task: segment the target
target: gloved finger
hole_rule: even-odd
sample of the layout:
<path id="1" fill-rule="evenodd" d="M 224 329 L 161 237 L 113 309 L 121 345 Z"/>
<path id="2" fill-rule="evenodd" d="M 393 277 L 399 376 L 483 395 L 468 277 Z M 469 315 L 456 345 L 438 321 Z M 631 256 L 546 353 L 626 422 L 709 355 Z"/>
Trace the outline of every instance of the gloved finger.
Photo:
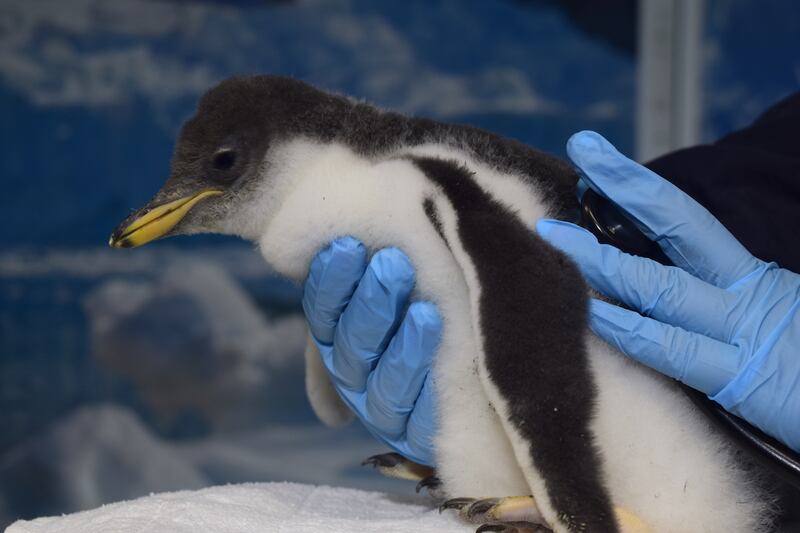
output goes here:
<path id="1" fill-rule="evenodd" d="M 580 227 L 563 221 L 543 219 L 536 224 L 537 232 L 550 243 L 564 251 L 577 263 L 583 274 L 593 287 L 603 293 L 652 318 L 726 342 L 730 338 L 729 323 L 729 310 L 733 308 L 736 296 L 696 278 L 676 267 L 666 267 L 655 261 L 624 253 L 612 246 L 600 244 L 594 235 Z"/>
<path id="2" fill-rule="evenodd" d="M 723 289 L 759 267 L 761 262 L 750 254 L 711 213 L 668 181 L 619 153 L 607 140 L 595 132 L 583 131 L 572 136 L 567 143 L 567 153 L 591 188 L 612 201 L 625 212 L 650 239 L 656 241 L 673 263 L 701 279 Z"/>
<path id="3" fill-rule="evenodd" d="M 414 284 L 415 276 L 414 269 L 407 257 L 396 248 L 388 248 L 379 251 L 373 257 L 340 320 L 334 335 L 333 378 L 340 386 L 357 391 L 364 391 L 368 375 L 396 330 Z"/>
<path id="4" fill-rule="evenodd" d="M 639 315 L 635 312 L 593 299 L 590 308 L 590 327 L 598 335 L 630 357 L 658 371 L 709 395 L 717 394 L 734 378 L 745 363 L 746 355 L 738 347 Z"/>
<path id="5" fill-rule="evenodd" d="M 406 441 L 409 452 L 409 457 L 418 462 L 430 466 L 435 464 L 433 439 L 437 430 L 437 418 L 438 414 L 433 381 L 430 373 L 429 373 L 414 407 L 409 417 L 406 429 Z"/>
<path id="6" fill-rule="evenodd" d="M 793 303 L 769 335 L 748 360 L 746 366 L 728 385 L 712 398 L 727 410 L 753 423 L 761 429 L 785 443 L 800 453 L 800 425 L 797 421 L 800 410 L 800 359 L 798 359 L 796 346 L 800 346 L 800 299 L 795 295 Z M 788 345 L 788 350 L 780 348 Z"/>
<path id="7" fill-rule="evenodd" d="M 318 254 L 312 261 L 304 287 L 302 306 L 308 322 L 311 333 L 320 343 L 329 344 L 333 342 L 335 328 L 339 320 L 363 274 L 367 264 L 367 252 L 363 244 L 351 237 L 344 237 L 335 240 Z"/>
<path id="8" fill-rule="evenodd" d="M 369 374 L 367 385 L 367 416 L 370 423 L 377 429 L 391 439 L 399 438 L 405 431 L 408 417 L 419 395 L 431 365 L 439 340 L 442 323 L 435 305 L 428 302 L 416 302 L 411 304 L 405 317 L 386 350 L 381 356 L 374 371 Z"/>

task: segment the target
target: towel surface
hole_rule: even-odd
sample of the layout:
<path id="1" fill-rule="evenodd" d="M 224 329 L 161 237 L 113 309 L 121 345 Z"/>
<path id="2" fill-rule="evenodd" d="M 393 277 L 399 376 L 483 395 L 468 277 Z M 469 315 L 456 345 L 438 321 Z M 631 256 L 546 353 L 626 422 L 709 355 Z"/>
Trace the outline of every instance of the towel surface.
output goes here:
<path id="1" fill-rule="evenodd" d="M 249 533 L 262 531 L 292 533 L 314 532 L 403 533 L 434 531 L 438 533 L 467 533 L 475 529 L 459 521 L 454 511 L 440 514 L 426 497 L 408 497 L 352 489 L 291 483 L 259 483 L 212 487 L 207 489 L 157 494 L 129 501 L 110 504 L 95 509 L 57 517 L 49 517 L 17 522 L 7 528 L 5 533 L 95 533 L 104 532 L 125 533 L 158 532 L 181 533 Z"/>

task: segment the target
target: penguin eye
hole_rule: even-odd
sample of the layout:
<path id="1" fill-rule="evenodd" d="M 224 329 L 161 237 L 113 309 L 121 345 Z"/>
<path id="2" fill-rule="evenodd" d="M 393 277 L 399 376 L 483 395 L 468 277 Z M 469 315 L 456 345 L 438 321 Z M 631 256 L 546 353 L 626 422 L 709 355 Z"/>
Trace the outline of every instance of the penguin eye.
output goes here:
<path id="1" fill-rule="evenodd" d="M 224 148 L 216 152 L 212 161 L 213 167 L 217 170 L 226 171 L 231 169 L 234 165 L 236 161 L 236 153 L 234 149 Z"/>

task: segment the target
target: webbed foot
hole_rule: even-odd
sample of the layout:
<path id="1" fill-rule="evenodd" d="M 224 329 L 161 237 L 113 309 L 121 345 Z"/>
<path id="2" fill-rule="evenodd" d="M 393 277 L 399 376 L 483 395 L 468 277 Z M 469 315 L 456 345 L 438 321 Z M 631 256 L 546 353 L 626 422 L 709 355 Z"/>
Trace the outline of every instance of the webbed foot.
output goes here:
<path id="1" fill-rule="evenodd" d="M 550 531 L 544 524 L 544 520 L 541 515 L 532 496 L 515 496 L 503 498 L 455 498 L 445 501 L 439 508 L 440 512 L 449 509 L 457 509 L 461 517 L 468 522 L 480 525 L 476 533 L 492 531 L 507 533 L 528 533 Z"/>
<path id="2" fill-rule="evenodd" d="M 435 478 L 433 469 L 427 466 L 419 464 L 409 460 L 397 453 L 391 452 L 372 456 L 363 461 L 362 465 L 371 465 L 381 474 L 388 477 L 408 480 L 417 481 L 421 484 L 429 478 Z M 429 486 L 426 482 L 423 486 Z"/>
<path id="3" fill-rule="evenodd" d="M 461 518 L 473 524 L 480 524 L 475 533 L 480 533 L 492 531 L 506 533 L 543 533 L 552 531 L 541 514 L 532 496 L 514 496 L 501 498 L 453 498 L 442 503 L 439 508 L 440 512 L 449 509 L 457 509 Z M 650 529 L 635 515 L 619 507 L 614 507 L 615 514 L 620 533 L 650 533 Z"/>

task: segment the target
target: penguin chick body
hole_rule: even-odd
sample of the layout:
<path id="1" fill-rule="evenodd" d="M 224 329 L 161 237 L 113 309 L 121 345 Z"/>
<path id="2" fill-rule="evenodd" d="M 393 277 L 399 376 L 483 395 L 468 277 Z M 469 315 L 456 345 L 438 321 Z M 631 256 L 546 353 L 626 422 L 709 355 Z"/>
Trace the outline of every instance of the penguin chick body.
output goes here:
<path id="1" fill-rule="evenodd" d="M 196 114 L 183 128 L 167 183 L 148 205 L 124 221 L 111 239 L 114 246 L 138 245 L 161 236 L 184 233 L 215 232 L 238 235 L 257 243 L 266 260 L 281 274 L 301 282 L 314 255 L 334 238 L 352 234 L 373 251 L 391 245 L 408 254 L 417 272 L 414 298 L 432 300 L 440 309 L 444 328 L 432 371 L 438 406 L 439 429 L 434 438 L 437 474 L 448 496 L 511 496 L 532 494 L 545 521 L 556 532 L 612 532 L 620 530 L 612 508 L 620 507 L 636 515 L 654 532 L 759 532 L 767 528 L 772 503 L 738 462 L 735 454 L 673 382 L 629 360 L 590 334 L 587 325 L 587 289 L 575 266 L 563 254 L 537 236 L 533 229 L 539 217 L 565 218 L 574 200 L 575 175 L 565 163 L 515 142 L 479 130 L 388 113 L 281 77 L 258 76 L 227 80 L 203 96 Z M 310 342 L 307 357 L 312 404 L 323 419 L 336 423 L 344 414 Z"/>

